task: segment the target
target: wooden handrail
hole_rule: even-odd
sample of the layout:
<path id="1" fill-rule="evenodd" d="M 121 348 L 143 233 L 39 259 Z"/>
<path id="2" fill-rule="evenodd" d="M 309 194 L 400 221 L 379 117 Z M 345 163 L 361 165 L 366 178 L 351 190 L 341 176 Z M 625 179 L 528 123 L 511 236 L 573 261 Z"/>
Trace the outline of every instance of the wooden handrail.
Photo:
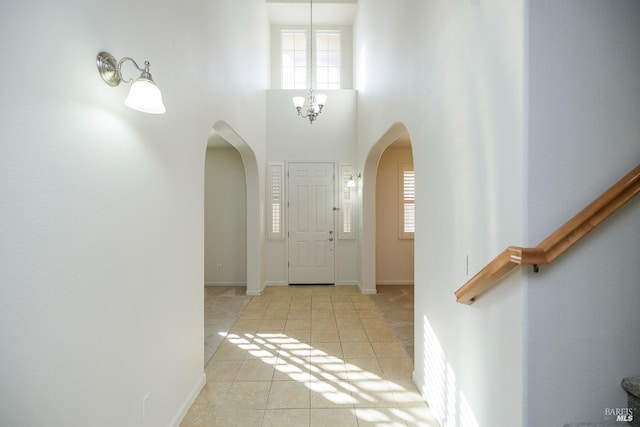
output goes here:
<path id="1" fill-rule="evenodd" d="M 471 305 L 475 298 L 490 288 L 503 277 L 519 265 L 533 265 L 536 270 L 538 265 L 551 263 L 640 192 L 640 164 L 584 209 L 559 228 L 534 248 L 525 248 L 510 246 L 502 252 L 473 277 L 455 292 L 457 302 Z"/>

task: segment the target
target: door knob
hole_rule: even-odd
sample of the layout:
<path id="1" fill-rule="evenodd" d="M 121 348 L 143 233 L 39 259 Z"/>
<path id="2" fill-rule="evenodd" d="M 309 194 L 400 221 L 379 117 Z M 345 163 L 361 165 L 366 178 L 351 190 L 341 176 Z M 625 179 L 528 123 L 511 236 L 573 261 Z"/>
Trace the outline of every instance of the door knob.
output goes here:
<path id="1" fill-rule="evenodd" d="M 332 241 L 335 239 L 332 237 L 331 237 L 327 240 Z"/>

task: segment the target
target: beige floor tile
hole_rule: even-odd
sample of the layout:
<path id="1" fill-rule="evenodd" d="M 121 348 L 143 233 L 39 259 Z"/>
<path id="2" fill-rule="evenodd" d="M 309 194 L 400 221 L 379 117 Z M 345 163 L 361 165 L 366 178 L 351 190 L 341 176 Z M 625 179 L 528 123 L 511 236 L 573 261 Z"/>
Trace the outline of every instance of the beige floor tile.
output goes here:
<path id="1" fill-rule="evenodd" d="M 272 380 L 274 372 L 274 362 L 269 363 L 261 359 L 257 359 L 255 360 L 244 360 L 234 379 L 236 383 L 240 381 L 263 381 L 267 382 Z"/>
<path id="2" fill-rule="evenodd" d="M 271 309 L 271 308 L 267 310 L 266 309 L 263 319 L 287 319 L 289 313 L 288 309 Z"/>
<path id="3" fill-rule="evenodd" d="M 360 288 L 355 284 L 351 284 L 353 285 L 342 285 L 336 286 L 335 290 L 335 294 L 354 295 L 361 295 L 361 293 Z"/>
<path id="4" fill-rule="evenodd" d="M 291 320 L 292 319 L 310 319 L 311 317 L 311 310 L 307 308 L 308 309 L 290 309 L 288 313 L 287 319 Z"/>
<path id="5" fill-rule="evenodd" d="M 381 318 L 381 314 L 378 310 L 374 308 L 372 309 L 368 309 L 356 308 L 356 310 L 360 319 L 379 319 Z"/>
<path id="6" fill-rule="evenodd" d="M 352 342 L 356 343 L 369 342 L 368 337 L 364 329 L 360 328 L 356 329 L 351 329 L 339 328 L 339 336 L 341 342 Z"/>
<path id="7" fill-rule="evenodd" d="M 406 358 L 397 359 L 392 359 L 378 358 L 378 361 L 384 373 L 385 378 L 392 379 L 392 380 L 399 379 L 405 380 L 406 379 L 411 379 L 414 369 L 413 363 L 410 359 Z"/>
<path id="8" fill-rule="evenodd" d="M 348 409 L 334 408 L 336 409 L 311 409 L 310 418 L 310 427 L 357 427 L 358 425 L 354 410 Z"/>
<path id="9" fill-rule="evenodd" d="M 342 346 L 343 354 L 345 358 L 362 358 L 366 359 L 375 358 L 375 354 L 371 345 L 367 342 L 342 342 Z"/>
<path id="10" fill-rule="evenodd" d="M 213 421 L 211 419 L 211 411 L 207 410 L 197 410 L 192 407 L 188 412 L 183 420 L 180 424 L 180 427 L 209 427 L 213 425 Z"/>
<path id="11" fill-rule="evenodd" d="M 337 326 L 335 318 L 331 317 L 329 318 L 316 318 L 312 319 L 311 324 L 311 328 L 312 330 L 317 329 L 337 329 Z"/>
<path id="12" fill-rule="evenodd" d="M 334 308 L 334 315 L 336 319 L 359 319 L 359 317 L 357 311 L 353 308 L 346 309 L 342 309 Z"/>
<path id="13" fill-rule="evenodd" d="M 322 342 L 340 342 L 340 341 L 337 329 L 319 329 L 311 331 L 311 343 Z"/>
<path id="14" fill-rule="evenodd" d="M 212 356 L 211 360 L 243 360 L 246 356 L 246 350 L 239 346 L 243 344 L 236 344 L 232 343 L 227 340 L 221 344 Z"/>
<path id="15" fill-rule="evenodd" d="M 343 358 L 343 353 L 341 343 L 337 342 L 318 342 L 320 343 L 315 343 L 311 346 L 310 357 L 324 356 L 328 356 L 338 358 Z"/>
<path id="16" fill-rule="evenodd" d="M 312 297 L 312 304 L 322 304 L 331 303 L 332 301 L 331 293 L 327 293 L 329 294 L 321 295 L 315 295 L 315 293 Z"/>
<path id="17" fill-rule="evenodd" d="M 244 410 L 240 411 L 226 408 L 224 410 L 214 411 L 211 417 L 212 424 L 209 426 L 222 427 L 236 427 L 240 426 L 247 427 L 261 427 L 264 418 L 265 410 Z"/>
<path id="18" fill-rule="evenodd" d="M 275 410 L 266 410 L 262 427 L 308 427 L 310 422 L 310 409 L 277 409 Z M 332 427 L 338 427 L 337 425 Z"/>
<path id="19" fill-rule="evenodd" d="M 333 305 L 330 301 L 326 302 L 317 302 L 313 301 L 311 309 L 314 310 L 328 310 L 333 311 Z"/>
<path id="20" fill-rule="evenodd" d="M 270 344 L 265 345 L 253 344 L 249 350 L 248 348 L 245 360 L 257 359 L 261 359 L 266 361 L 272 359 L 277 359 L 279 351 L 279 347 L 274 346 Z"/>
<path id="21" fill-rule="evenodd" d="M 342 299 L 336 300 L 334 299 L 332 303 L 333 303 L 333 309 L 336 310 L 350 310 L 354 309 L 353 304 L 349 298 L 350 297 L 342 297 Z"/>
<path id="22" fill-rule="evenodd" d="M 242 360 L 212 360 L 205 366 L 205 371 L 208 383 L 217 382 L 233 381 L 242 363 Z"/>
<path id="23" fill-rule="evenodd" d="M 286 322 L 284 330 L 285 334 L 288 331 L 292 330 L 311 329 L 311 321 L 310 317 L 305 319 L 288 319 Z"/>
<path id="24" fill-rule="evenodd" d="M 347 381 L 312 381 L 308 383 L 311 390 L 310 397 L 311 408 L 337 408 L 344 407 L 353 408 L 356 401 L 352 395 L 350 390 L 351 386 Z"/>
<path id="25" fill-rule="evenodd" d="M 210 328 L 228 320 L 220 317 L 237 308 L 237 314 L 225 328 L 233 327 L 216 343 L 218 349 L 205 369 L 208 381 L 181 425 L 187 427 L 212 426 L 323 426 L 339 427 L 346 426 L 437 426 L 433 415 L 412 381 L 413 363 L 392 330 L 399 323 L 388 324 L 384 317 L 406 321 L 406 313 L 399 311 L 408 306 L 406 300 L 395 301 L 398 293 L 395 288 L 387 292 L 388 297 L 362 295 L 356 286 L 292 286 L 266 288 L 263 296 L 253 297 L 244 301 L 216 300 L 207 293 L 205 309 Z"/>
<path id="26" fill-rule="evenodd" d="M 303 343 L 299 343 L 283 344 L 279 350 L 278 356 L 278 360 L 277 364 L 288 363 L 294 363 L 298 364 L 307 363 L 311 356 L 312 348 L 309 344 Z"/>
<path id="27" fill-rule="evenodd" d="M 369 297 L 362 295 L 356 295 L 351 297 L 351 298 L 354 308 L 359 309 L 367 309 L 371 310 L 376 308 L 375 304 Z"/>
<path id="28" fill-rule="evenodd" d="M 331 296 L 331 301 L 334 303 L 347 303 L 351 304 L 352 302 L 351 297 L 353 294 L 342 292 L 334 292 Z"/>
<path id="29" fill-rule="evenodd" d="M 274 372 L 273 381 L 296 381 L 307 384 L 313 377 L 310 370 L 310 365 L 307 361 L 298 359 L 294 360 L 288 359 L 286 363 L 279 363 L 274 366 L 275 371 Z"/>
<path id="30" fill-rule="evenodd" d="M 405 407 L 394 410 L 398 417 L 404 420 L 408 426 L 414 427 L 440 427 L 439 423 L 438 423 L 432 410 L 428 407 L 421 406 L 419 407 Z"/>
<path id="31" fill-rule="evenodd" d="M 273 332 L 271 333 L 279 332 L 283 332 L 286 323 L 286 319 L 267 319 L 261 321 L 257 329 L 256 333 L 265 332 Z"/>
<path id="32" fill-rule="evenodd" d="M 293 292 L 294 290 L 293 295 L 294 297 L 307 296 L 311 296 L 313 293 L 313 286 L 292 286 Z"/>
<path id="33" fill-rule="evenodd" d="M 234 410 L 240 413 L 247 409 L 265 409 L 271 384 L 269 381 L 237 381 L 232 383 L 222 404 L 227 409 Z"/>
<path id="34" fill-rule="evenodd" d="M 335 317 L 334 313 L 332 309 L 328 309 L 318 310 L 312 309 L 311 311 L 311 315 L 312 319 L 317 319 L 326 318 L 335 319 Z"/>
<path id="35" fill-rule="evenodd" d="M 267 310 L 245 310 L 238 319 L 261 319 L 263 318 L 266 311 Z"/>
<path id="36" fill-rule="evenodd" d="M 308 382 L 290 381 L 274 381 L 271 386 L 267 404 L 267 409 L 281 409 L 304 408 L 310 408 L 310 390 L 308 386 Z"/>
<path id="37" fill-rule="evenodd" d="M 395 397 L 395 393 L 403 390 L 402 387 L 389 380 L 379 379 L 352 381 L 350 383 L 354 389 L 353 394 L 357 401 L 355 404 L 356 407 L 370 407 L 391 408 L 397 406 Z"/>
<path id="38" fill-rule="evenodd" d="M 341 358 L 329 356 L 322 357 L 310 357 L 310 366 L 309 368 L 313 376 L 311 380 L 324 381 L 335 381 L 340 382 L 349 380 L 348 379 L 345 362 Z"/>
<path id="39" fill-rule="evenodd" d="M 362 322 L 363 327 L 367 330 L 381 328 L 388 327 L 388 323 L 385 321 L 383 317 L 379 317 L 377 318 L 373 318 L 363 319 Z"/>
<path id="40" fill-rule="evenodd" d="M 293 329 L 288 329 L 284 331 L 284 335 L 289 339 L 298 342 L 309 343 L 311 339 L 311 333 L 310 329 L 301 329 L 297 330 Z"/>
<path id="41" fill-rule="evenodd" d="M 239 319 L 233 326 L 229 332 L 239 334 L 248 333 L 252 333 L 256 332 L 258 327 L 262 321 L 261 319 Z"/>
<path id="42" fill-rule="evenodd" d="M 405 407 L 417 408 L 422 407 L 429 407 L 412 380 L 408 380 L 393 380 L 393 382 L 401 387 L 401 389 L 397 390 L 393 393 L 396 406 L 400 408 Z"/>
<path id="43" fill-rule="evenodd" d="M 390 343 L 372 343 L 376 356 L 380 359 L 400 359 L 409 358 L 405 350 L 399 342 L 392 342 Z"/>
<path id="44" fill-rule="evenodd" d="M 350 381 L 376 380 L 385 378 L 382 368 L 376 358 L 364 359 L 362 358 L 358 359 L 344 358 L 347 377 Z"/>
<path id="45" fill-rule="evenodd" d="M 394 342 L 398 340 L 394 335 L 391 329 L 387 327 L 382 327 L 380 328 L 372 328 L 366 329 L 366 333 L 368 337 L 370 342 Z"/>
<path id="46" fill-rule="evenodd" d="M 264 297 L 254 297 L 251 301 L 246 307 L 246 310 L 266 310 L 268 307 L 270 303 L 270 297 L 262 296 Z"/>
<path id="47" fill-rule="evenodd" d="M 395 410 L 388 408 L 356 408 L 355 411 L 359 427 L 406 427 L 407 425 L 401 415 Z"/>
<path id="48" fill-rule="evenodd" d="M 339 329 L 343 330 L 352 329 L 364 329 L 363 324 L 360 319 L 356 317 L 357 318 L 338 318 L 336 319 L 336 323 Z"/>
<path id="49" fill-rule="evenodd" d="M 221 406 L 226 398 L 227 394 L 233 383 L 231 382 L 210 382 L 205 385 L 199 394 L 192 406 L 193 411 L 209 411 L 213 408 Z"/>

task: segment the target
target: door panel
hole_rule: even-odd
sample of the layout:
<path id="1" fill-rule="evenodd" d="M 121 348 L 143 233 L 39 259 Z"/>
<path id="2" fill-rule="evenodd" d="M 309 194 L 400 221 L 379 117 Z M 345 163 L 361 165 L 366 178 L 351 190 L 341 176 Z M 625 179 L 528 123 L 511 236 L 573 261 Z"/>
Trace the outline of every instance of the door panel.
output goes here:
<path id="1" fill-rule="evenodd" d="M 288 217 L 289 243 L 289 283 L 303 284 L 334 283 L 335 272 L 334 209 L 334 165 L 330 163 L 289 163 L 289 213 Z"/>

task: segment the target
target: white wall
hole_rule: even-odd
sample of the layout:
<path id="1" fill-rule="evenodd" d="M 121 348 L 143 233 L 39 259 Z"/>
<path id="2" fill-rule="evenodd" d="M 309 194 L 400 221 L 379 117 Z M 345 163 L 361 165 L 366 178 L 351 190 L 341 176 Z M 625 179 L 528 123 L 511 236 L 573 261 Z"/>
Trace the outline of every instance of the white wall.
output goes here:
<path id="1" fill-rule="evenodd" d="M 307 119 L 298 117 L 291 99 L 294 94 L 304 95 L 305 91 L 269 90 L 267 94 L 267 137 L 268 141 L 267 158 L 269 162 L 319 162 L 323 161 L 336 162 L 336 174 L 338 162 L 353 163 L 356 156 L 356 93 L 352 90 L 336 90 L 326 91 L 328 98 L 326 106 L 321 114 L 312 125 Z M 266 283 L 276 285 L 286 284 L 288 279 L 286 268 L 287 255 L 286 248 L 286 240 L 267 240 L 266 245 Z M 336 246 L 336 283 L 357 283 L 357 250 L 356 241 L 338 239 Z M 336 198 L 338 193 L 336 184 Z"/>
<path id="2" fill-rule="evenodd" d="M 1 71 L 0 100 L 0 341 L 1 425 L 140 426 L 141 398 L 151 392 L 146 425 L 166 426 L 178 421 L 203 382 L 203 227 L 205 147 L 212 124 L 223 118 L 245 136 L 264 158 L 264 91 L 268 77 L 267 49 L 262 45 L 268 34 L 263 1 L 229 2 L 106 2 L 69 0 L 56 2 L 4 3 L 0 6 L 0 48 L 12 64 Z M 163 93 L 168 113 L 162 116 L 144 115 L 122 105 L 128 87 L 110 88 L 101 81 L 95 66 L 95 56 L 100 50 L 151 62 L 151 71 Z M 224 33 L 225 47 L 203 36 L 207 28 Z M 230 100 L 230 93 L 245 95 L 252 103 Z M 239 51 L 247 53 L 243 58 L 229 59 Z"/>
<path id="3" fill-rule="evenodd" d="M 401 193 L 400 186 L 399 169 L 402 164 L 413 164 L 413 158 L 411 148 L 395 148 L 389 147 L 382 155 L 378 164 L 376 190 L 376 284 L 414 284 L 414 243 L 413 239 L 400 238 L 400 201 Z"/>
<path id="4" fill-rule="evenodd" d="M 529 9 L 529 103 L 528 192 L 529 196 L 528 223 L 529 245 L 535 245 L 589 203 L 640 162 L 640 4 L 635 1 L 544 1 L 530 2 Z M 640 326 L 640 289 L 637 284 L 640 273 L 640 200 L 634 200 L 552 265 L 541 269 L 538 275 L 529 274 L 527 321 L 528 327 L 527 426 L 562 425 L 566 422 L 604 422 L 606 408 L 627 407 L 627 399 L 619 384 L 624 376 L 639 376 Z"/>
<path id="5" fill-rule="evenodd" d="M 239 152 L 233 148 L 207 148 L 205 171 L 205 216 L 204 220 L 205 236 L 205 274 L 204 281 L 205 285 L 246 285 L 247 251 L 247 210 L 245 170 Z"/>
<path id="6" fill-rule="evenodd" d="M 508 245 L 523 242 L 524 216 L 523 46 L 524 40 L 524 2 L 518 1 L 462 2 L 361 0 L 354 32 L 356 43 L 356 88 L 358 92 L 358 121 L 359 163 L 364 164 L 370 150 L 395 123 L 404 123 L 412 141 L 417 192 L 417 219 L 415 239 L 415 313 L 416 329 L 415 378 L 443 426 L 513 426 L 522 424 L 524 359 L 523 350 L 523 278 L 517 272 L 469 307 L 455 303 L 454 291 L 468 279 L 461 271 L 460 258 L 468 253 L 471 274 L 479 269 Z M 363 225 L 371 224 L 369 212 L 364 212 Z M 365 170 L 364 186 L 369 185 L 370 170 Z"/>

